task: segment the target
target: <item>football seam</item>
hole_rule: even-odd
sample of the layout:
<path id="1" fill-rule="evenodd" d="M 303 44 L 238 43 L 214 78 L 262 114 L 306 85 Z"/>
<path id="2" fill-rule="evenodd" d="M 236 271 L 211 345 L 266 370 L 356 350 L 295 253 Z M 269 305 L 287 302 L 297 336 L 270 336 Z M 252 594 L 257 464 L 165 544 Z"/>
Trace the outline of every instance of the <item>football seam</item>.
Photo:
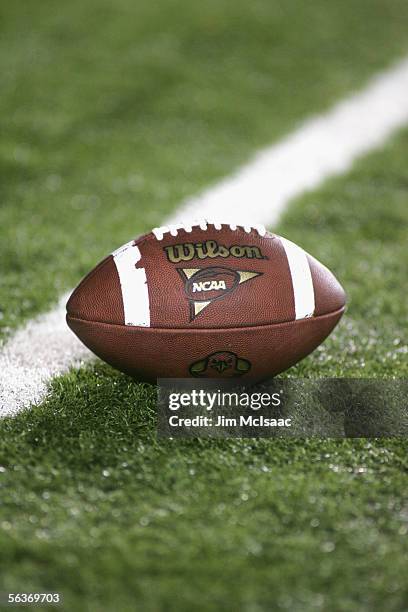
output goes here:
<path id="1" fill-rule="evenodd" d="M 136 326 L 98 321 L 76 317 L 66 313 L 67 321 L 70 320 L 102 326 L 114 327 L 129 330 L 133 329 L 138 330 L 162 332 L 172 332 L 201 333 L 228 330 L 243 330 L 258 329 L 264 327 L 266 328 L 294 324 L 300 324 L 305 321 L 317 320 L 327 318 L 339 314 L 343 314 L 346 308 L 345 304 L 338 309 L 316 316 L 308 317 L 301 319 L 293 319 L 285 321 L 255 325 L 212 327 L 201 328 L 197 327 L 192 328 L 162 327 L 152 327 Z"/>
<path id="2" fill-rule="evenodd" d="M 153 241 L 158 241 L 155 235 L 150 231 L 148 234 L 140 236 L 139 238 L 134 239 L 133 244 L 135 246 L 140 246 L 148 242 Z M 278 236 L 268 231 L 266 231 L 264 238 L 268 238 L 272 240 L 277 240 Z M 231 233 L 237 233 L 241 234 L 243 233 L 247 236 L 251 234 L 253 230 L 252 229 L 250 233 L 244 232 L 244 230 L 239 227 Z M 200 230 L 196 229 L 204 233 L 209 231 L 209 229 L 204 230 Z M 178 230 L 183 231 L 187 234 L 189 234 L 192 232 L 186 232 L 186 230 Z M 209 225 L 213 225 L 210 222 Z M 222 231 L 220 230 L 214 230 L 217 231 Z M 221 224 L 224 226 L 225 224 Z"/>

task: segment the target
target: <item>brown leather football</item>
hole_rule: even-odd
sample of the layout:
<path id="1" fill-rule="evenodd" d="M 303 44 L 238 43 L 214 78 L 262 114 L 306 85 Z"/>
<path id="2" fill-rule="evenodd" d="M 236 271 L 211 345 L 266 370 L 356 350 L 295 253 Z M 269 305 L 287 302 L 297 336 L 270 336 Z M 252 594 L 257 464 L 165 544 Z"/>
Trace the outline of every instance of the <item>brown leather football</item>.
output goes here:
<path id="1" fill-rule="evenodd" d="M 292 242 L 266 231 L 262 226 L 243 227 L 203 222 L 192 226 L 172 226 L 159 228 L 125 245 L 106 258 L 87 275 L 73 292 L 67 304 L 67 323 L 87 347 L 112 366 L 143 381 L 154 381 L 159 377 L 241 377 L 262 380 L 282 372 L 309 354 L 328 336 L 340 319 L 345 309 L 345 295 L 341 286 L 330 271 Z"/>

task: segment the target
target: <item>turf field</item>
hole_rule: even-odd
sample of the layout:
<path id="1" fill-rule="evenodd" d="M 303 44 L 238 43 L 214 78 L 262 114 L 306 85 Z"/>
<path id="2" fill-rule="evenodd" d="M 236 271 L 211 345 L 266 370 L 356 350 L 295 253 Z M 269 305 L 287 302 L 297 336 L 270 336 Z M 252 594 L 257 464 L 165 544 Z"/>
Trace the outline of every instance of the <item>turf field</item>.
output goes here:
<path id="1" fill-rule="evenodd" d="M 62 8 L 49 0 L 34 2 L 4 3 L 0 47 L 1 94 L 0 190 L 0 259 L 2 266 L 0 331 L 3 335 L 29 317 L 46 309 L 63 291 L 71 288 L 102 256 L 140 232 L 155 226 L 183 199 L 230 172 L 259 148 L 286 134 L 307 117 L 325 109 L 407 52 L 408 4 L 403 0 L 315 1 L 313 7 L 300 0 L 282 5 L 276 1 L 208 0 L 202 4 L 177 0 L 155 2 L 122 0 L 115 2 L 100 0 L 97 12 L 91 0 L 74 0 Z"/>
<path id="2" fill-rule="evenodd" d="M 205 2 L 99 2 L 97 7 L 90 0 L 55 6 L 55 2 L 4 4 L 0 60 L 3 87 L 0 99 L 1 242 L 0 324 L 3 338 L 25 320 L 48 308 L 109 250 L 162 221 L 181 201 L 234 169 L 260 147 L 279 139 L 302 120 L 329 107 L 342 96 L 363 85 L 370 76 L 408 52 L 406 2 L 395 0 L 344 2 Z M 406 440 L 299 440 L 157 441 L 155 429 L 155 387 L 138 384 L 98 362 L 54 380 L 45 403 L 0 424 L 0 592 L 61 591 L 65 610 L 114 611 L 268 610 L 400 612 L 408 609 L 408 465 Z M 291 376 L 408 376 L 406 293 L 408 205 L 407 131 L 402 131 L 380 150 L 359 161 L 351 171 L 293 202 L 275 230 L 303 246 L 334 271 L 348 292 L 350 308 L 340 327 L 322 347 L 287 374 Z"/>

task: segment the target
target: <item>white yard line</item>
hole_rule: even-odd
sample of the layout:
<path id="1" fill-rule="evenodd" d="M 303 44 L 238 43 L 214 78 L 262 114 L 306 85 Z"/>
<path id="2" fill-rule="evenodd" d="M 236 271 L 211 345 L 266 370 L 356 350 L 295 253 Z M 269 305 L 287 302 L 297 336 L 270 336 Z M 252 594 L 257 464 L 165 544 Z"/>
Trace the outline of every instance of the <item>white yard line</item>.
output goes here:
<path id="1" fill-rule="evenodd" d="M 198 196 L 185 202 L 167 222 L 186 221 L 202 217 L 229 222 L 275 224 L 290 200 L 307 190 L 314 189 L 328 177 L 345 172 L 356 158 L 381 145 L 395 131 L 408 123 L 408 59 L 374 79 L 364 90 L 342 101 L 325 114 L 307 121 L 297 130 L 278 143 L 262 151 L 250 162 L 234 174 Z M 65 325 L 65 296 L 54 310 L 30 322 L 16 333 L 3 347 L 0 353 L 0 416 L 12 415 L 44 398 L 50 379 L 91 356 Z"/>
<path id="2" fill-rule="evenodd" d="M 397 129 L 408 123 L 408 58 L 387 71 L 374 78 L 365 89 L 335 105 L 329 112 L 308 120 L 296 130 L 276 144 L 261 151 L 245 166 L 232 175 L 181 206 L 172 217 L 171 222 L 185 221 L 197 218 L 197 214 L 216 220 L 239 223 L 250 222 L 274 226 L 290 200 L 308 190 L 314 189 L 329 177 L 343 173 L 348 170 L 356 158 L 379 146 Z"/>
<path id="3" fill-rule="evenodd" d="M 57 307 L 48 313 L 40 316 L 31 321 L 15 333 L 13 337 L 6 343 L 0 354 L 0 417 L 14 414 L 33 403 L 39 403 L 46 394 L 47 386 L 52 377 L 67 371 L 72 366 L 79 365 L 82 361 L 91 358 L 91 353 L 81 343 L 67 327 L 65 320 L 65 305 L 69 295 L 65 295 L 61 299 Z"/>

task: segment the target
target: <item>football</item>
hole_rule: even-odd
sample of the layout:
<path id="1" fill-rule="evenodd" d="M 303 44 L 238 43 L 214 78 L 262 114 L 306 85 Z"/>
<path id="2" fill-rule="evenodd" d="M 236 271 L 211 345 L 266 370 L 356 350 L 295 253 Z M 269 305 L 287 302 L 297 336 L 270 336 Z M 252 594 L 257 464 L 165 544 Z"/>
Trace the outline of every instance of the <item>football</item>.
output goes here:
<path id="1" fill-rule="evenodd" d="M 142 381 L 154 382 L 159 377 L 206 377 L 219 378 L 242 377 L 259 381 L 280 373 L 308 355 L 329 335 L 340 319 L 345 309 L 345 294 L 340 284 L 329 270 L 298 246 L 286 239 L 266 231 L 263 226 L 238 226 L 207 222 L 161 227 L 122 246 L 102 261 L 80 283 L 67 302 L 67 323 L 84 344 L 98 356 L 116 368 Z"/>

